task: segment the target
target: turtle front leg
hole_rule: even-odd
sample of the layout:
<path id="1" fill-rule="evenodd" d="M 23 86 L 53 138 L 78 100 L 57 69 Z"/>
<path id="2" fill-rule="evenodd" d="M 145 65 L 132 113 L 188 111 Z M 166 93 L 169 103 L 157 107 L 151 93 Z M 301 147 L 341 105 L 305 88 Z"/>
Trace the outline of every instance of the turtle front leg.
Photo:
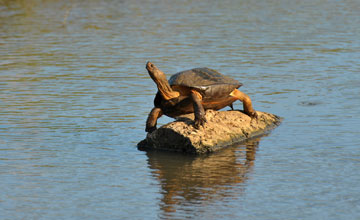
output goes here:
<path id="1" fill-rule="evenodd" d="M 230 95 L 240 100 L 243 104 L 244 112 L 252 118 L 257 118 L 258 115 L 257 114 L 255 110 L 253 109 L 252 104 L 250 97 L 246 94 L 237 89 L 236 89 L 232 91 Z"/>
<path id="2" fill-rule="evenodd" d="M 160 108 L 154 107 L 149 114 L 146 123 L 146 127 L 145 131 L 150 133 L 156 130 L 157 120 L 159 118 L 163 115 L 162 110 Z"/>
<path id="3" fill-rule="evenodd" d="M 201 102 L 202 98 L 201 94 L 194 90 L 192 90 L 191 93 L 191 98 L 193 102 L 193 105 L 195 117 L 195 122 L 194 127 L 197 129 L 199 129 L 199 127 L 204 125 L 206 121 L 205 115 L 205 111 L 203 106 Z"/>

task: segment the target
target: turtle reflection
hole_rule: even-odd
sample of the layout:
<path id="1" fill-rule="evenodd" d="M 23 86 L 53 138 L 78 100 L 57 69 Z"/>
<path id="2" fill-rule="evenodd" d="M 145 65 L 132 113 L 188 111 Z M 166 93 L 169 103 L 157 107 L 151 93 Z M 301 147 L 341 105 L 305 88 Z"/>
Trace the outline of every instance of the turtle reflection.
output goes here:
<path id="1" fill-rule="evenodd" d="M 162 192 L 162 197 L 160 207 L 165 214 L 177 211 L 181 207 L 187 206 L 188 207 L 205 201 L 208 202 L 235 196 L 242 193 L 244 189 L 244 182 L 247 180 L 249 172 L 251 172 L 254 163 L 256 150 L 259 144 L 260 138 L 256 138 L 240 145 L 230 147 L 214 154 L 203 156 L 198 156 L 180 155 L 176 153 L 170 153 L 151 151 L 147 152 L 149 166 L 152 170 L 153 175 L 157 178 L 161 186 Z M 236 190 L 229 190 L 230 187 L 234 188 L 236 185 Z"/>

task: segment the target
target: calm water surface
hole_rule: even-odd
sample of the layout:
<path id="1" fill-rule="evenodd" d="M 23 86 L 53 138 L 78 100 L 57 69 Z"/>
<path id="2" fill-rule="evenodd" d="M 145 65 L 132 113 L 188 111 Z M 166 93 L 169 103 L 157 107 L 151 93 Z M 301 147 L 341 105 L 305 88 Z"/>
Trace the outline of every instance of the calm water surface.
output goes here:
<path id="1" fill-rule="evenodd" d="M 360 2 L 355 0 L 275 1 L 169 1 L 109 1 L 0 0 L 0 219 L 274 219 L 360 219 L 360 31 Z M 169 75 L 188 68 L 208 66 L 244 83 L 242 90 L 252 96 L 255 109 L 276 114 L 284 118 L 284 123 L 267 136 L 231 147 L 212 155 L 197 157 L 168 153 L 137 151 L 136 144 L 145 137 L 144 126 L 156 89 L 145 69 L 145 61 L 152 61 Z M 160 119 L 160 125 L 172 120 L 165 117 Z"/>

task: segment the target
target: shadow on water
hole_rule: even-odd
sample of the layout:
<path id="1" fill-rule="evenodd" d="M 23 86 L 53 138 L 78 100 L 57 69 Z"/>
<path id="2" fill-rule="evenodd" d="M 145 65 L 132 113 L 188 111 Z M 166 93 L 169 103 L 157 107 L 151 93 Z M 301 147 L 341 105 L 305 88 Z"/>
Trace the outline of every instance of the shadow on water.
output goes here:
<path id="1" fill-rule="evenodd" d="M 147 152 L 149 166 L 153 175 L 160 184 L 162 197 L 160 204 L 160 208 L 164 216 L 168 216 L 172 213 L 184 209 L 184 215 L 193 216 L 196 207 L 200 204 L 220 201 L 237 196 L 242 194 L 245 188 L 245 183 L 248 178 L 248 174 L 251 173 L 254 164 L 256 151 L 258 147 L 261 137 L 258 137 L 241 144 L 237 144 L 212 154 L 200 156 L 187 155 L 169 152 L 151 151 Z"/>

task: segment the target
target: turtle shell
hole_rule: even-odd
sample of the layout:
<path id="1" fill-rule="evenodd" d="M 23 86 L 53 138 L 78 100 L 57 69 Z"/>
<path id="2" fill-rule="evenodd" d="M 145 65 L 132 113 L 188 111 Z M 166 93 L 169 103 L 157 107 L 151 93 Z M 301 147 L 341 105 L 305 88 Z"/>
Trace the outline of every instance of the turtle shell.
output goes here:
<path id="1" fill-rule="evenodd" d="M 178 86 L 187 87 L 191 89 L 194 89 L 198 91 L 203 95 L 209 97 L 220 97 L 226 94 L 230 94 L 233 90 L 238 88 L 243 85 L 238 81 L 230 77 L 224 75 L 220 73 L 215 70 L 211 69 L 204 67 L 206 68 L 196 68 L 189 70 L 183 71 L 175 74 L 170 77 L 169 82 L 170 86 Z"/>

